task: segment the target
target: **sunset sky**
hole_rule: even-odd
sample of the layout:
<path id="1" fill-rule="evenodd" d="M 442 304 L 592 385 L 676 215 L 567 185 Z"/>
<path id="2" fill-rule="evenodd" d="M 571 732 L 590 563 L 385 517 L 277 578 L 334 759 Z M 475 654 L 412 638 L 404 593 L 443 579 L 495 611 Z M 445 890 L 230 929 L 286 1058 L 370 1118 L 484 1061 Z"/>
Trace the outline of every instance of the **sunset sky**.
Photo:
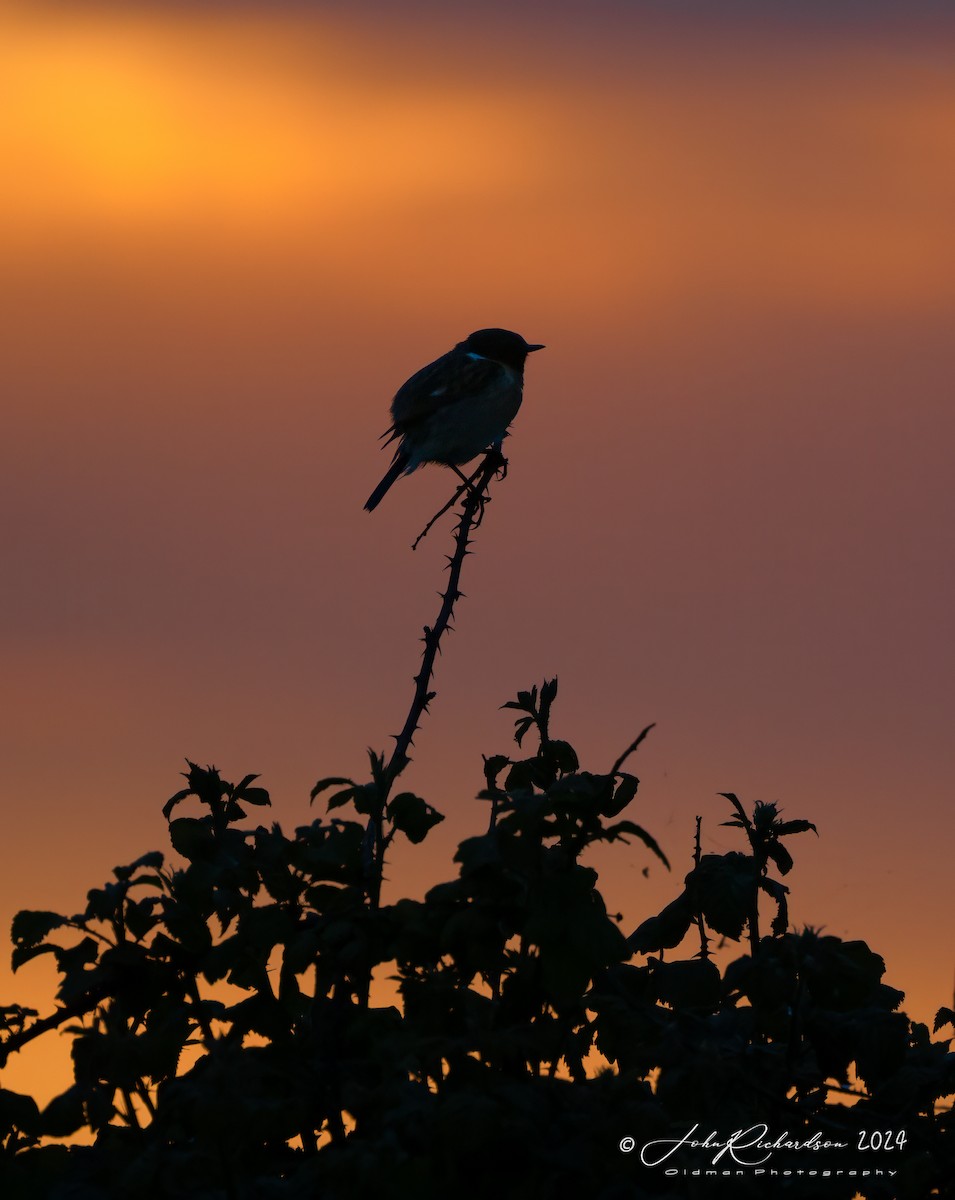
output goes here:
<path id="1" fill-rule="evenodd" d="M 448 817 L 425 844 L 394 857 L 386 900 L 452 877 L 456 843 L 486 826 L 481 755 L 510 751 L 512 720 L 498 706 L 532 683 L 559 676 L 554 733 L 575 743 L 586 768 L 605 771 L 644 724 L 658 723 L 631 765 L 643 782 L 630 814 L 658 838 L 675 866 L 668 876 L 636 845 L 595 858 L 609 910 L 623 912 L 625 933 L 676 894 L 691 863 L 694 816 L 704 816 L 704 850 L 738 848 L 720 791 L 771 801 L 820 828 L 793 841 L 792 921 L 869 942 L 921 1021 L 952 1000 L 955 945 L 953 906 L 953 368 L 955 364 L 955 18 L 941 4 L 807 3 L 645 4 L 263 3 L 9 4 L 0 11 L 0 369 L 3 397 L 0 629 L 3 658 L 1 926 L 21 907 L 77 911 L 115 865 L 167 844 L 161 810 L 189 756 L 233 779 L 259 771 L 284 829 L 312 820 L 307 792 L 320 775 L 362 775 L 368 746 L 387 751 L 408 707 L 422 626 L 433 621 L 451 535 L 446 521 L 412 554 L 409 545 L 455 482 L 435 467 L 401 481 L 371 517 L 361 506 L 389 462 L 379 443 L 392 393 L 415 370 L 482 325 L 508 326 L 548 348 L 528 361 L 525 402 L 507 445 L 510 462 L 466 566 L 462 601 L 406 781 Z M 65 1083 L 63 1045 L 54 1036 L 3 1071 L 2 1084 L 47 1097 Z M 11 975 L 0 947 L 0 1002 L 51 1006 L 54 972 L 44 958 Z"/>

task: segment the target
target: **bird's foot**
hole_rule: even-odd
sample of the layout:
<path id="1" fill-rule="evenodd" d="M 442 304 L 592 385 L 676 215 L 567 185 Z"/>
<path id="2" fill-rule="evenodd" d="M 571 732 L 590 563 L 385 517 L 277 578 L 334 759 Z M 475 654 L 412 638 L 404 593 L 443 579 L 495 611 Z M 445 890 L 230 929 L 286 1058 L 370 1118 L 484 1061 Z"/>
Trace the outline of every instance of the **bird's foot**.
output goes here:
<path id="1" fill-rule="evenodd" d="M 503 454 L 499 446 L 495 445 L 488 449 L 483 463 L 482 464 L 481 471 L 487 466 L 493 467 L 495 476 L 503 481 L 507 477 L 508 465 L 508 460 Z"/>

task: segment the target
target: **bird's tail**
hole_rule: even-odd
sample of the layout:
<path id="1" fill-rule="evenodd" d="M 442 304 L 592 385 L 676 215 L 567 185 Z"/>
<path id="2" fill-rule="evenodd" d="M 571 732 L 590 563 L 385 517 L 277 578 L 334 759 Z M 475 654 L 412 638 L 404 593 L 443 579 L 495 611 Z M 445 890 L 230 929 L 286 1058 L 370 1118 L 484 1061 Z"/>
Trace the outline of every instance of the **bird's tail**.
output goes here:
<path id="1" fill-rule="evenodd" d="M 408 462 L 408 455 L 399 452 L 385 475 L 366 502 L 364 508 L 369 512 L 373 511 L 393 484 L 406 469 Z"/>

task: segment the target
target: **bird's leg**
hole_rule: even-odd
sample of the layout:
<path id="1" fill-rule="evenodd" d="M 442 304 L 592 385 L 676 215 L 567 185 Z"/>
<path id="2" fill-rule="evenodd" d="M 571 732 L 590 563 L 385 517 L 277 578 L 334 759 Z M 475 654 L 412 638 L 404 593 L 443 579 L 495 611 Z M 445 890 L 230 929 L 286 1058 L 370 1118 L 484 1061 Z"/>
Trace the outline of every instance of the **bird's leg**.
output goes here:
<path id="1" fill-rule="evenodd" d="M 482 463 L 469 477 L 464 475 L 455 464 L 448 464 L 462 481 L 450 503 L 454 504 L 461 495 L 466 491 L 474 495 L 475 491 L 474 482 L 479 479 L 485 470 L 486 458 Z M 479 526 L 484 514 L 484 507 L 489 497 L 479 496 L 478 500 L 479 509 L 474 528 Z"/>
<path id="2" fill-rule="evenodd" d="M 459 493 L 472 487 L 473 481 L 477 473 L 468 478 L 454 463 L 447 463 L 451 470 L 461 479 L 463 486 L 459 489 Z"/>
<path id="3" fill-rule="evenodd" d="M 499 445 L 495 445 L 486 452 L 486 456 L 479 467 L 468 477 L 453 463 L 444 463 L 462 480 L 453 495 L 429 521 L 412 545 L 413 551 L 428 533 L 437 520 L 453 507 L 465 492 L 475 493 L 475 483 L 483 474 L 489 461 L 501 479 L 506 477 L 507 461 L 501 453 Z M 475 530 L 483 519 L 485 506 L 490 500 L 489 496 L 483 495 L 478 497 L 478 510 L 474 525 Z"/>

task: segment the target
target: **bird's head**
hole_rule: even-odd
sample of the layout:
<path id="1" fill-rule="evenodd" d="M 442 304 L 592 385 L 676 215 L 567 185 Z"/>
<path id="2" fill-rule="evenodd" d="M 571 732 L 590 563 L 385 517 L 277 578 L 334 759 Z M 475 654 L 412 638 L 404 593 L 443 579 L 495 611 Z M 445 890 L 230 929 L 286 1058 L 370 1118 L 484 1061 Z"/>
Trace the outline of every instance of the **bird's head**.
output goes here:
<path id="1" fill-rule="evenodd" d="M 458 346 L 467 352 L 498 362 L 517 370 L 522 370 L 528 354 L 543 348 L 543 344 L 531 344 L 518 334 L 502 328 L 485 328 L 472 333 Z"/>

